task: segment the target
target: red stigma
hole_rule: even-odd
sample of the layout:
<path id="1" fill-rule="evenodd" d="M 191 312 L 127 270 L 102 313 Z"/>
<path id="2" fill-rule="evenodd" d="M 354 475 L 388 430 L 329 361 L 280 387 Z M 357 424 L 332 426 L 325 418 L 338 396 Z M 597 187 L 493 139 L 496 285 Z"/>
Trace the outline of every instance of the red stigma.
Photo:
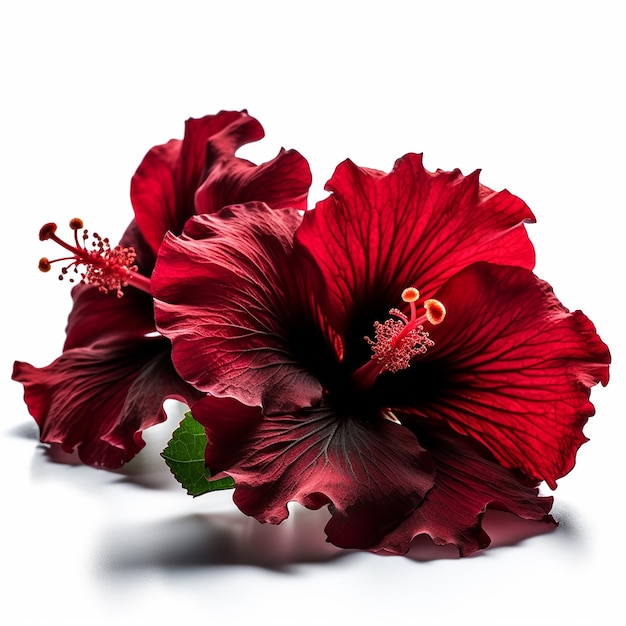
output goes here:
<path id="1" fill-rule="evenodd" d="M 39 230 L 39 237 L 40 241 L 48 240 L 54 235 L 57 229 L 57 225 L 51 222 L 46 224 Z"/>
<path id="2" fill-rule="evenodd" d="M 413 358 L 425 352 L 435 345 L 428 332 L 424 328 L 423 324 L 427 322 L 432 325 L 436 325 L 444 321 L 446 310 L 443 304 L 437 300 L 429 299 L 424 302 L 424 312 L 418 316 L 416 302 L 419 298 L 419 292 L 414 286 L 404 290 L 402 294 L 402 300 L 410 304 L 410 318 L 398 309 L 390 309 L 389 314 L 397 319 L 389 319 L 384 322 L 374 322 L 375 339 L 365 338 L 372 348 L 372 359 L 378 363 L 379 373 L 384 371 L 395 372 L 409 368 Z"/>
<path id="3" fill-rule="evenodd" d="M 60 281 L 71 272 L 78 276 L 69 278 L 70 282 L 80 282 L 94 286 L 104 293 L 115 292 L 119 298 L 123 295 L 122 289 L 131 282 L 137 287 L 150 293 L 149 279 L 137 273 L 137 267 L 134 263 L 136 258 L 136 253 L 133 247 L 126 247 L 119 245 L 111 247 L 109 239 L 100 237 L 97 233 L 92 233 L 90 247 L 86 242 L 91 238 L 86 228 L 79 237 L 78 231 L 83 229 L 83 221 L 79 218 L 73 218 L 68 225 L 74 232 L 73 243 L 65 242 L 56 235 L 57 227 L 55 223 L 47 223 L 40 229 L 39 238 L 43 241 L 51 239 L 68 251 L 71 255 L 52 260 L 44 257 L 38 262 L 40 271 L 49 272 L 53 263 L 65 261 L 69 262 L 61 270 L 59 277 Z"/>

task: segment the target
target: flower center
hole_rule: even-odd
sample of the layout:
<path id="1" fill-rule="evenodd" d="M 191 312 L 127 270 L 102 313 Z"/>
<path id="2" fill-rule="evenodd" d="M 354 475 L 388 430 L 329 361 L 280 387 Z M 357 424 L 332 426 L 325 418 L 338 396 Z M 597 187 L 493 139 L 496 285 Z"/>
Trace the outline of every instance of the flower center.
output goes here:
<path id="1" fill-rule="evenodd" d="M 150 280 L 139 273 L 135 264 L 136 254 L 134 247 L 111 246 L 108 238 L 103 238 L 96 233 L 92 233 L 90 246 L 87 242 L 90 238 L 88 231 L 83 228 L 83 221 L 79 218 L 73 218 L 68 225 L 74 232 L 74 244 L 68 243 L 56 235 L 57 225 L 53 223 L 47 223 L 40 229 L 39 236 L 40 241 L 53 240 L 72 255 L 50 260 L 45 256 L 39 260 L 39 269 L 43 272 L 50 271 L 52 263 L 67 262 L 61 269 L 58 279 L 62 280 L 70 274 L 68 281 L 72 283 L 76 281 L 95 286 L 104 293 L 115 292 L 118 298 L 123 296 L 122 289 L 130 284 L 150 294 Z M 70 273 L 76 274 L 76 280 Z"/>
<path id="2" fill-rule="evenodd" d="M 416 304 L 420 297 L 419 291 L 412 286 L 402 291 L 402 300 L 409 305 L 410 311 L 408 316 L 397 308 L 392 308 L 388 313 L 393 317 L 382 322 L 374 322 L 374 338 L 364 337 L 372 349 L 372 359 L 354 373 L 352 378 L 362 390 L 372 386 L 377 376 L 386 371 L 394 373 L 410 367 L 413 358 L 424 353 L 435 345 L 428 332 L 424 327 L 426 323 L 432 326 L 438 325 L 445 319 L 446 309 L 440 301 L 433 299 L 424 300 L 423 309 L 418 311 Z"/>
<path id="3" fill-rule="evenodd" d="M 445 317 L 445 308 L 441 302 L 432 299 L 424 301 L 424 313 L 418 317 L 415 303 L 419 298 L 419 291 L 413 287 L 403 290 L 402 299 L 410 305 L 410 318 L 396 308 L 390 309 L 389 314 L 398 319 L 389 319 L 382 323 L 374 322 L 375 339 L 364 338 L 372 346 L 373 358 L 381 365 L 381 371 L 395 372 L 408 368 L 413 357 L 424 353 L 434 345 L 423 325 L 426 321 L 433 325 L 441 323 Z"/>

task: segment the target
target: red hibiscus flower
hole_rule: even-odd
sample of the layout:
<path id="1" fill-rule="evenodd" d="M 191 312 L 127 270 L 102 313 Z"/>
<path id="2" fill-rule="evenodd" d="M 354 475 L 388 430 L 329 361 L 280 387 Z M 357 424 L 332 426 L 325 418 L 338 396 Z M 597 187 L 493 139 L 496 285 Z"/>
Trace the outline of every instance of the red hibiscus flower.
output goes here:
<path id="1" fill-rule="evenodd" d="M 289 500 L 314 509 L 328 504 L 332 516 L 326 527 L 328 540 L 341 547 L 406 552 L 413 537 L 426 532 L 438 543 L 453 543 L 466 555 L 490 543 L 480 523 L 487 506 L 506 509 L 526 519 L 547 520 L 552 499 L 537 495 L 542 480 L 551 486 L 573 466 L 585 422 L 594 411 L 589 399 L 591 385 L 608 380 L 609 353 L 582 312 L 569 312 L 531 271 L 535 257 L 523 224 L 534 219 L 526 204 L 506 191 L 494 192 L 479 183 L 477 173 L 466 177 L 457 172 L 426 172 L 418 155 L 408 155 L 398 161 L 390 174 L 358 168 L 348 160 L 339 166 L 326 188 L 333 193 L 304 216 L 295 211 L 276 212 L 256 203 L 191 218 L 181 236 L 166 235 L 153 276 L 157 328 L 172 340 L 174 365 L 185 380 L 208 395 L 193 405 L 192 414 L 207 429 L 206 463 L 216 480 L 229 475 L 235 482 L 234 501 L 241 510 L 263 522 L 279 523 L 287 517 Z"/>
<path id="2" fill-rule="evenodd" d="M 184 140 L 172 140 L 149 151 L 132 179 L 131 196 L 135 217 L 121 240 L 121 257 L 137 270 L 129 270 L 102 239 L 97 243 L 102 254 L 94 261 L 86 279 L 90 283 L 75 286 L 63 354 L 47 367 L 39 368 L 23 362 L 15 362 L 13 378 L 24 385 L 26 404 L 39 425 L 43 442 L 61 444 L 68 453 L 76 448 L 82 461 L 91 465 L 115 468 L 130 460 L 144 445 L 141 431 L 164 420 L 163 401 L 169 397 L 191 402 L 202 395 L 178 377 L 172 366 L 169 341 L 156 333 L 149 281 L 159 247 L 166 232 L 180 233 L 185 222 L 192 214 L 213 212 L 227 204 L 256 200 L 268 202 L 276 208 L 304 209 L 311 176 L 307 161 L 295 151 L 281 151 L 273 160 L 258 166 L 235 156 L 236 149 L 264 136 L 260 123 L 245 112 L 228 112 L 186 121 Z M 56 238 L 55 225 L 46 225 L 42 230 L 41 239 Z M 85 254 L 77 237 L 72 254 L 85 261 Z M 125 283 L 129 283 L 122 298 L 102 291 L 120 292 Z M 50 264 L 45 258 L 39 267 L 49 269 Z M 72 225 L 77 234 L 83 225 L 77 222 Z M 129 258 L 124 251 L 132 247 L 133 256 Z"/>

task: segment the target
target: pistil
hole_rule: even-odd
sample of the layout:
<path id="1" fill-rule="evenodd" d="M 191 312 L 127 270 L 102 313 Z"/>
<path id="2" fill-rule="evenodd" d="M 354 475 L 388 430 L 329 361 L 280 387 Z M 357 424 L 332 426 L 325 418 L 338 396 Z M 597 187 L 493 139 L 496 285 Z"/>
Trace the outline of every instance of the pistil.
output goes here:
<path id="1" fill-rule="evenodd" d="M 424 300 L 423 309 L 418 312 L 416 304 L 420 297 L 419 291 L 413 287 L 403 290 L 402 300 L 409 305 L 409 315 L 394 307 L 389 312 L 391 317 L 382 323 L 377 321 L 374 324 L 375 339 L 364 337 L 372 349 L 372 357 L 368 362 L 353 373 L 352 378 L 360 389 L 369 389 L 380 374 L 387 371 L 393 373 L 409 368 L 414 357 L 425 353 L 435 345 L 424 325 L 436 326 L 445 319 L 446 309 L 440 301 L 433 299 Z"/>
<path id="2" fill-rule="evenodd" d="M 41 241 L 53 240 L 72 255 L 50 260 L 45 256 L 39 262 L 39 269 L 43 272 L 50 271 L 52 264 L 59 262 L 69 262 L 61 268 L 59 279 L 62 280 L 71 273 L 78 275 L 79 282 L 95 286 L 104 293 L 115 292 L 118 298 L 123 296 L 123 288 L 130 285 L 150 294 L 150 279 L 138 273 L 138 268 L 135 264 L 136 253 L 134 248 L 118 245 L 111 247 L 109 239 L 100 237 L 96 232 L 91 237 L 91 247 L 87 249 L 86 242 L 90 237 L 80 218 L 73 218 L 68 225 L 74 232 L 74 244 L 68 243 L 56 235 L 57 226 L 53 223 L 47 223 L 40 230 L 39 237 Z M 70 275 L 68 280 L 73 283 L 76 279 Z M 83 231 L 79 239 L 79 230 Z"/>

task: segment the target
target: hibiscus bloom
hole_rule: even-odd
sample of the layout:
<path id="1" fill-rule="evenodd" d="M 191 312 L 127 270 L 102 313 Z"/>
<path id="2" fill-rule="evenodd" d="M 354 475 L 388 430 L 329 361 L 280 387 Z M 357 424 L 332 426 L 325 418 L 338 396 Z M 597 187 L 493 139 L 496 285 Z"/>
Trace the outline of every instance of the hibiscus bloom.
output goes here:
<path id="1" fill-rule="evenodd" d="M 67 453 L 76 449 L 83 463 L 115 469 L 129 460 L 144 446 L 142 430 L 164 420 L 163 401 L 171 397 L 190 403 L 202 395 L 178 377 L 172 366 L 169 341 L 156 333 L 149 280 L 161 242 L 166 232 L 180 233 L 186 220 L 193 214 L 213 212 L 227 204 L 256 200 L 269 202 L 276 208 L 304 209 L 311 176 L 307 162 L 298 152 L 283 150 L 272 160 L 259 166 L 234 156 L 238 147 L 264 137 L 260 123 L 246 112 L 226 112 L 186 121 L 184 138 L 156 146 L 147 153 L 131 182 L 131 200 L 136 215 L 115 249 L 96 235 L 95 258 L 89 258 L 78 235 L 83 226 L 79 219 L 70 224 L 77 235 L 71 253 L 75 260 L 93 263 L 86 271 L 86 283 L 73 288 L 73 301 L 62 356 L 42 369 L 23 362 L 15 362 L 13 378 L 24 385 L 26 404 L 39 426 L 43 443 L 59 443 Z M 45 225 L 40 234 L 41 239 L 57 239 L 55 224 Z M 50 269 L 50 262 L 43 258 L 40 269 Z"/>
<path id="2" fill-rule="evenodd" d="M 477 173 L 426 171 L 418 154 L 400 158 L 390 174 L 357 167 L 348 160 L 338 167 L 326 188 L 333 193 L 310 212 L 276 211 L 254 202 L 191 218 L 181 236 L 166 235 L 152 280 L 157 328 L 172 341 L 174 367 L 187 382 L 208 395 L 191 406 L 194 418 L 204 425 L 207 434 L 206 463 L 215 478 L 231 477 L 235 481 L 234 502 L 243 512 L 263 522 L 278 523 L 288 516 L 287 502 L 296 501 L 313 510 L 327 504 L 332 515 L 325 529 L 329 541 L 340 547 L 406 552 L 414 536 L 427 533 L 439 544 L 453 543 L 466 555 L 490 543 L 480 523 L 487 506 L 502 508 L 527 519 L 548 521 L 552 498 L 538 496 L 541 480 L 552 486 L 573 467 L 584 424 L 593 411 L 589 398 L 591 385 L 608 380 L 609 352 L 584 314 L 566 310 L 548 286 L 531 272 L 535 256 L 523 223 L 534 220 L 525 202 L 505 191 L 495 192 L 480 184 Z"/>

